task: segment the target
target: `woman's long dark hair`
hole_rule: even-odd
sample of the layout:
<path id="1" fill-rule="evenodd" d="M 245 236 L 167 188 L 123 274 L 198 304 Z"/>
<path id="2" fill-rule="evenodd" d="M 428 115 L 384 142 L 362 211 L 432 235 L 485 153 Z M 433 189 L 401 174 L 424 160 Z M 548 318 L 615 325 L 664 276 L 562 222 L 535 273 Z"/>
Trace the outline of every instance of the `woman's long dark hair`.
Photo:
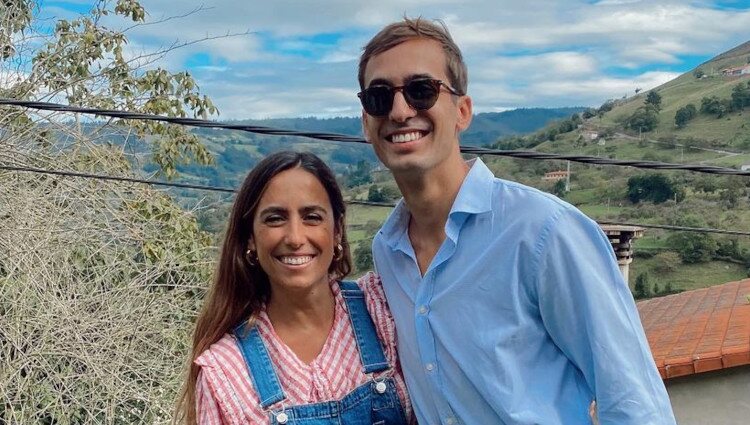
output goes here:
<path id="1" fill-rule="evenodd" d="M 283 171 L 299 167 L 316 176 L 327 192 L 333 212 L 336 234 L 340 236 L 343 249 L 340 255 L 335 256 L 329 268 L 329 273 L 339 280 L 351 272 L 351 257 L 345 233 L 345 202 L 332 172 L 321 159 L 311 153 L 284 151 L 267 156 L 248 174 L 236 197 L 226 230 L 215 277 L 196 322 L 188 376 L 178 403 L 176 416 L 191 425 L 196 423 L 195 400 L 196 382 L 200 368 L 193 363 L 196 358 L 235 326 L 244 320 L 252 320 L 261 307 L 270 298 L 270 285 L 267 276 L 260 266 L 249 263 L 246 256 L 249 240 L 253 232 L 253 220 L 260 200 L 270 180 Z"/>

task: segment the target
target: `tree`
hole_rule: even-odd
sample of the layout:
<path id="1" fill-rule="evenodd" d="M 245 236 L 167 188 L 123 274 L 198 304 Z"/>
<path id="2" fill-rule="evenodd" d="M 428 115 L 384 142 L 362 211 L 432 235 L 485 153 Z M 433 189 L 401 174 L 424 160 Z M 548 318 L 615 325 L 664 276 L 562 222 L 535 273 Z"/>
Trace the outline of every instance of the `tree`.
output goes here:
<path id="1" fill-rule="evenodd" d="M 598 108 L 597 113 L 597 115 L 601 117 L 607 112 L 611 111 L 614 107 L 614 101 L 609 100 L 605 102 Z"/>
<path id="2" fill-rule="evenodd" d="M 634 297 L 637 299 L 641 299 L 648 298 L 652 296 L 651 287 L 648 273 L 644 272 L 638 275 L 634 287 Z"/>
<path id="3" fill-rule="evenodd" d="M 651 90 L 647 95 L 645 100 L 645 104 L 653 107 L 657 111 L 661 110 L 661 106 L 662 98 L 660 94 L 655 90 Z"/>
<path id="4" fill-rule="evenodd" d="M 367 200 L 371 202 L 383 202 L 386 200 L 385 199 L 378 185 L 374 184 L 369 187 L 368 192 Z"/>
<path id="5" fill-rule="evenodd" d="M 656 204 L 665 202 L 666 200 L 674 198 L 677 194 L 678 201 L 681 197 L 674 185 L 666 176 L 659 174 L 652 174 L 643 176 L 633 176 L 628 179 L 628 198 L 631 202 L 636 203 L 645 200 L 651 201 Z"/>
<path id="6" fill-rule="evenodd" d="M 362 272 L 373 269 L 373 259 L 371 249 L 371 239 L 366 239 L 359 242 L 354 252 L 354 264 L 358 272 Z"/>
<path id="7" fill-rule="evenodd" d="M 680 108 L 676 111 L 675 118 L 675 124 L 677 128 L 684 128 L 688 122 L 697 116 L 697 110 L 694 104 L 689 104 Z"/>
<path id="8" fill-rule="evenodd" d="M 181 209 L 167 193 L 144 185 L 0 171 L 0 339 L 0 371 L 14 371 L 0 379 L 0 423 L 88 424 L 166 423 L 180 384 L 180 373 L 189 349 L 189 331 L 210 277 L 213 252 L 210 236 L 201 230 L 193 213 Z M 58 99 L 80 106 L 179 116 L 203 117 L 217 112 L 210 100 L 201 94 L 193 78 L 185 72 L 172 73 L 162 69 L 134 68 L 147 57 L 125 58 L 126 33 L 104 27 L 122 19 L 133 28 L 144 24 L 146 12 L 136 0 L 99 1 L 91 12 L 72 20 L 38 22 L 36 3 L 26 0 L 5 0 L 0 15 L 0 48 L 3 71 L 18 76 L 0 87 L 0 97 L 41 101 Z M 194 134 L 184 127 L 152 122 L 91 119 L 57 113 L 39 114 L 11 107 L 0 107 L 0 161 L 11 157 L 14 165 L 141 178 L 133 169 L 134 159 L 124 145 L 131 143 L 145 144 L 157 171 L 169 177 L 175 175 L 177 165 L 194 161 L 210 163 L 210 155 Z"/>
<path id="9" fill-rule="evenodd" d="M 554 185 L 552 191 L 552 193 L 556 195 L 557 197 L 562 198 L 565 196 L 566 188 L 566 184 L 565 180 L 561 179 L 562 180 L 557 180 Z"/>
<path id="10" fill-rule="evenodd" d="M 693 73 L 696 79 L 700 79 L 705 76 L 705 72 L 704 71 L 700 69 L 696 69 Z"/>
<path id="11" fill-rule="evenodd" d="M 744 109 L 745 106 L 750 106 L 750 89 L 749 85 L 741 83 L 734 86 L 731 95 L 731 99 L 732 109 L 736 111 L 740 111 Z"/>
<path id="12" fill-rule="evenodd" d="M 653 131 L 658 124 L 658 116 L 657 111 L 655 108 L 648 106 L 640 107 L 626 120 L 626 126 L 634 131 L 645 132 Z"/>
<path id="13" fill-rule="evenodd" d="M 346 187 L 352 188 L 360 185 L 367 184 L 372 182 L 372 165 L 368 161 L 360 160 L 354 167 L 350 167 L 344 175 Z"/>
<path id="14" fill-rule="evenodd" d="M 726 113 L 730 112 L 732 108 L 732 104 L 730 100 L 726 99 L 720 99 L 716 96 L 702 98 L 701 107 L 701 112 L 709 114 L 716 114 L 717 118 L 722 118 Z"/>
<path id="15" fill-rule="evenodd" d="M 679 254 L 683 262 L 687 264 L 700 263 L 709 261 L 715 253 L 717 247 L 714 239 L 709 234 L 692 232 L 676 232 L 669 236 L 668 242 Z"/>

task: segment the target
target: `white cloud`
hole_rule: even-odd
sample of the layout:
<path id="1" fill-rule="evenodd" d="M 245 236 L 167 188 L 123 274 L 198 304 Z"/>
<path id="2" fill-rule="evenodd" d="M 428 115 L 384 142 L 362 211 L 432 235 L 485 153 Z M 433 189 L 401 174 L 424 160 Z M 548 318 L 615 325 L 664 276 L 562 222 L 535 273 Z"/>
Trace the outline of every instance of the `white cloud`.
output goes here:
<path id="1" fill-rule="evenodd" d="M 506 0 L 468 0 L 460 2 L 444 0 L 278 0 L 274 1 L 202 0 L 151 0 L 144 2 L 151 24 L 136 26 L 129 33 L 128 54 L 132 57 L 179 43 L 232 34 L 244 33 L 240 36 L 207 40 L 177 49 L 153 64 L 178 72 L 190 64 L 200 86 L 222 110 L 222 118 L 358 115 L 356 64 L 363 45 L 383 25 L 407 15 L 444 19 L 464 53 L 469 66 L 470 90 L 477 111 L 501 110 L 515 107 L 587 105 L 599 105 L 606 99 L 632 93 L 635 87 L 649 89 L 677 75 L 686 55 L 709 57 L 747 40 L 750 23 L 750 10 L 720 10 L 704 0 L 689 2 L 674 0 L 604 0 L 594 3 L 582 0 L 529 0 L 522 2 Z M 122 21 L 108 17 L 107 26 L 123 25 Z"/>

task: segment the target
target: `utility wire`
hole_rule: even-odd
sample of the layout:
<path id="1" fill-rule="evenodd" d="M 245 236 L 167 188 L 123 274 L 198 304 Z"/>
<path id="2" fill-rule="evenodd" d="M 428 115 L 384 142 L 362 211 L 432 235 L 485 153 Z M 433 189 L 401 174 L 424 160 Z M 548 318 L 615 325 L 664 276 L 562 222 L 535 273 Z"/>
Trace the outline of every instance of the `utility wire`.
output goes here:
<path id="1" fill-rule="evenodd" d="M 364 138 L 324 132 L 310 132 L 280 129 L 271 127 L 237 124 L 231 124 L 194 118 L 169 117 L 158 115 L 146 114 L 115 110 L 79 107 L 43 102 L 24 101 L 4 98 L 0 98 L 0 105 L 9 105 L 41 110 L 79 113 L 116 118 L 158 121 L 189 126 L 207 128 L 217 128 L 243 131 L 261 134 L 295 136 L 331 141 L 354 143 L 368 143 Z M 527 159 L 556 160 L 566 160 L 587 164 L 625 166 L 647 169 L 670 170 L 681 170 L 713 174 L 750 176 L 750 170 L 744 171 L 731 168 L 701 165 L 667 163 L 655 161 L 625 160 L 611 159 L 585 155 L 566 155 L 519 150 L 503 150 L 469 146 L 460 146 L 461 152 L 470 154 L 500 156 Z"/>
<path id="2" fill-rule="evenodd" d="M 235 193 L 236 189 L 216 186 L 200 185 L 179 183 L 123 177 L 66 171 L 41 169 L 39 168 L 4 165 L 0 164 L 0 170 L 3 170 L 69 177 L 75 177 L 98 180 L 125 182 L 160 186 L 223 192 L 226 193 Z M 750 236 L 750 232 L 737 231 L 709 228 L 697 228 L 681 226 L 629 223 L 625 223 L 606 221 L 598 221 L 599 224 L 607 224 L 631 226 L 636 226 L 646 228 L 654 228 L 678 231 L 682 231 L 725 234 L 743 236 Z M 363 200 L 349 200 L 345 203 L 358 205 L 393 208 L 397 205 L 393 203 L 365 201 Z"/>

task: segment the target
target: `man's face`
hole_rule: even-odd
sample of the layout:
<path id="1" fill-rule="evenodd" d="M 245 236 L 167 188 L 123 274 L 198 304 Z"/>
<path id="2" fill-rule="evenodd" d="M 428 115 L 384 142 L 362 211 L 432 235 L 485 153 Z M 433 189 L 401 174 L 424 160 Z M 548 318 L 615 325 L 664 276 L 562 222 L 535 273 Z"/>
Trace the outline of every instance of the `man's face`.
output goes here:
<path id="1" fill-rule="evenodd" d="M 379 159 L 395 174 L 404 173 L 409 174 L 425 172 L 440 167 L 452 156 L 460 156 L 457 149 L 459 132 L 467 128 L 471 120 L 472 110 L 471 99 L 467 96 L 458 97 L 450 94 L 445 88 L 441 88 L 437 102 L 429 110 L 417 111 L 408 105 L 401 91 L 396 91 L 391 112 L 383 117 L 372 116 L 363 111 L 362 116 L 365 137 L 372 144 Z M 371 58 L 366 67 L 364 75 L 365 88 L 375 84 L 382 85 L 401 86 L 412 80 L 422 78 L 434 78 L 450 84 L 446 71 L 446 57 L 439 42 L 430 39 L 416 38 L 402 43 Z"/>

